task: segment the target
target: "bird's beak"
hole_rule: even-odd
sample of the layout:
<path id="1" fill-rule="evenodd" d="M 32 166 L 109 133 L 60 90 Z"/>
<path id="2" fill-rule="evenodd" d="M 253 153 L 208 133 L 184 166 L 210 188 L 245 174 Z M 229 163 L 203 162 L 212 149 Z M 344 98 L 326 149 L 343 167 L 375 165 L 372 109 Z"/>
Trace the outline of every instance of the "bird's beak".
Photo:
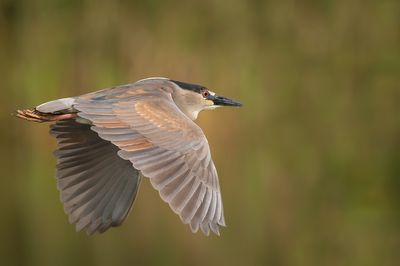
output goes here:
<path id="1" fill-rule="evenodd" d="M 243 105 L 239 102 L 231 99 L 229 99 L 225 97 L 216 95 L 212 95 L 210 94 L 208 98 L 210 100 L 214 102 L 214 105 L 221 106 L 234 106 L 239 107 Z"/>

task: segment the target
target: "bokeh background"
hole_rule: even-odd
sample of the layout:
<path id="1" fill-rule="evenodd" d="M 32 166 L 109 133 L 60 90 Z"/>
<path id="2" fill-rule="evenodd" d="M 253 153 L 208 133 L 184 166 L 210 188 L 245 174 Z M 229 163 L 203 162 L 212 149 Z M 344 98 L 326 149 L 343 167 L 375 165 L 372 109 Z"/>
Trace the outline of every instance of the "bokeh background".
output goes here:
<path id="1" fill-rule="evenodd" d="M 324 265 L 400 265 L 400 2 L 396 0 L 252 1 L 225 0 L 179 1 L 150 0 L 144 1 L 0 0 L 0 7 L 0 126 L 0 265 Z M 21 121 L 9 115 L 17 108 L 31 107 L 48 100 L 80 94 L 115 85 L 128 83 L 150 76 L 166 76 L 179 80 L 202 84 L 219 93 L 243 101 L 242 109 L 229 108 L 202 113 L 198 121 L 208 137 L 220 178 L 228 227 L 223 229 L 221 237 L 192 234 L 144 179 L 132 213 L 121 227 L 90 237 L 77 232 L 69 225 L 58 196 L 54 176 L 55 159 L 51 156 L 56 142 L 47 134 L 49 126 Z"/>

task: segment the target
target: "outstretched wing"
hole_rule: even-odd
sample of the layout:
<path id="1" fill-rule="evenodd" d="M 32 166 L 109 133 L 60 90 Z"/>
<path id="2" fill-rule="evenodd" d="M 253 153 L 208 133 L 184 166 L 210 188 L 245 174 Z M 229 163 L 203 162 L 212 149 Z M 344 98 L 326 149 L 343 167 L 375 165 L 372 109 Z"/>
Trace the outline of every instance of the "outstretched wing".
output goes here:
<path id="1" fill-rule="evenodd" d="M 120 149 L 118 153 L 121 158 L 131 161 L 134 167 L 142 172 L 144 176 L 149 177 L 153 187 L 159 191 L 161 198 L 169 204 L 173 211 L 177 213 L 185 224 L 189 224 L 194 233 L 200 228 L 208 236 L 210 229 L 219 235 L 219 225 L 225 226 L 221 196 L 217 173 L 211 157 L 208 142 L 202 131 L 196 124 L 180 111 L 173 101 L 171 95 L 171 84 L 166 80 L 163 84 L 134 84 L 128 87 L 118 87 L 108 91 L 85 95 L 77 98 L 75 103 L 74 108 L 79 111 L 78 116 L 91 121 L 94 125 L 91 129 L 96 132 L 103 139 L 111 142 Z"/>
<path id="2" fill-rule="evenodd" d="M 76 224 L 77 231 L 84 229 L 89 234 L 106 231 L 110 227 L 120 225 L 128 214 L 135 199 L 140 181 L 139 171 L 133 168 L 130 162 L 117 156 L 118 148 L 110 142 L 100 138 L 97 134 L 90 129 L 90 125 L 81 124 L 71 120 L 59 121 L 51 127 L 50 133 L 57 138 L 58 148 L 54 153 L 57 158 L 57 184 L 64 207 L 64 211 L 68 214 L 70 222 Z"/>

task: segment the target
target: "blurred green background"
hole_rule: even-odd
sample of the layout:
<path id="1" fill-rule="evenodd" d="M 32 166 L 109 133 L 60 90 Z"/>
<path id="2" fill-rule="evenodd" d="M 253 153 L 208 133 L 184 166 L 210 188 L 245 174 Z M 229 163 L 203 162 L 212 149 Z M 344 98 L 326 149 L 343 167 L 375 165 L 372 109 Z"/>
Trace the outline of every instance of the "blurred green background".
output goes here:
<path id="1" fill-rule="evenodd" d="M 0 47 L 1 107 L 0 156 L 0 265 L 333 265 L 400 265 L 400 2 L 396 0 L 367 1 L 363 0 L 313 1 L 227 1 L 208 0 L 198 1 L 140 1 L 0 0 Z M 208 86 L 211 90 L 243 102 L 242 109 L 227 108 L 201 114 L 198 121 L 208 137 L 220 176 L 227 226 L 220 237 L 192 234 L 144 179 L 133 210 L 122 226 L 92 237 L 74 231 L 63 211 L 55 184 L 54 139 L 48 136 L 48 125 L 21 121 L 9 115 L 17 108 L 31 107 L 52 99 L 77 95 L 115 85 L 128 83 L 150 76 L 163 76 Z"/>

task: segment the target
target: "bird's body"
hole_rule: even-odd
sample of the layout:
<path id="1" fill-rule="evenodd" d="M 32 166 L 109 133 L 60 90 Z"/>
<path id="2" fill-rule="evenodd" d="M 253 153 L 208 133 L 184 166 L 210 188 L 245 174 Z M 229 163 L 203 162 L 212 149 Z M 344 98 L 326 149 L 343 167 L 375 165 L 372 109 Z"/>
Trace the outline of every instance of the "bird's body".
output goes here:
<path id="1" fill-rule="evenodd" d="M 154 188 L 159 191 L 160 195 L 180 217 L 185 224 L 189 224 L 194 233 L 200 228 L 207 236 L 210 230 L 219 235 L 219 225 L 225 226 L 222 203 L 217 173 L 211 157 L 207 140 L 202 131 L 193 121 L 201 110 L 213 109 L 221 105 L 241 106 L 236 102 L 216 95 L 202 86 L 180 82 L 164 78 L 149 78 L 130 84 L 73 97 L 48 102 L 38 106 L 34 109 L 18 111 L 18 117 L 37 122 L 55 122 L 51 127 L 50 133 L 57 138 L 58 146 L 55 155 L 57 159 L 57 183 L 65 210 L 71 222 L 75 224 L 78 231 L 84 229 L 89 234 L 105 231 L 112 226 L 119 226 L 128 214 L 134 201 L 142 176 L 148 177 Z"/>

